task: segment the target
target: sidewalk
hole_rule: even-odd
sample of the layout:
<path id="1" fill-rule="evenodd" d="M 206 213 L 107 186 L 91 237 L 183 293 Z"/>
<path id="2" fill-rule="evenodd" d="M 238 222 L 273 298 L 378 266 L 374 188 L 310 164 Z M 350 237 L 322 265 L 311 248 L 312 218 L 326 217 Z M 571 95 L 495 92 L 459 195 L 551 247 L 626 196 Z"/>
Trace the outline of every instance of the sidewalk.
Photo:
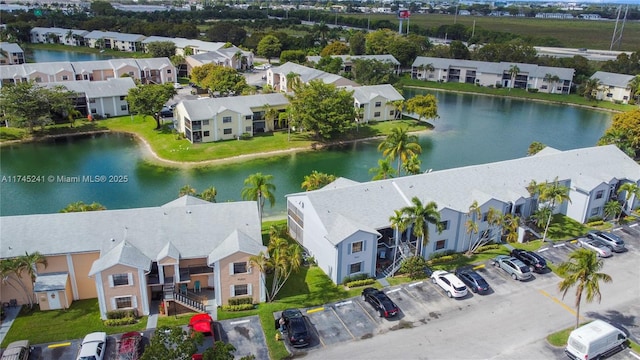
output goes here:
<path id="1" fill-rule="evenodd" d="M 3 341 L 10 329 L 21 308 L 20 305 L 16 307 L 5 307 L 5 312 L 6 316 L 4 320 L 2 320 L 0 327 L 0 343 Z"/>

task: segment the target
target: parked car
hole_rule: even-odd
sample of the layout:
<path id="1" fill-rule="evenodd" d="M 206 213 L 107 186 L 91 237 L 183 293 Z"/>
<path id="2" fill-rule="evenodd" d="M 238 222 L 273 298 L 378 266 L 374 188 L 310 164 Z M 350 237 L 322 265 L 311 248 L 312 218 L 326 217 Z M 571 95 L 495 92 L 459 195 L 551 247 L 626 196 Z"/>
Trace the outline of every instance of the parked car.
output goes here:
<path id="1" fill-rule="evenodd" d="M 287 335 L 287 338 L 291 346 L 296 347 L 307 347 L 310 343 L 310 332 L 305 318 L 299 309 L 287 309 L 283 311 L 281 317 L 285 320 L 284 328 Z"/>
<path id="2" fill-rule="evenodd" d="M 530 267 L 531 270 L 538 273 L 544 273 L 547 269 L 547 265 L 546 261 L 543 257 L 536 253 L 531 251 L 519 249 L 513 249 L 511 252 L 511 256 L 521 261 L 526 265 Z"/>
<path id="3" fill-rule="evenodd" d="M 596 231 L 592 231 L 587 234 L 587 238 L 593 239 L 597 239 L 605 245 L 610 248 L 611 251 L 616 252 L 622 252 L 626 251 L 624 242 L 621 238 L 614 234 L 609 232 Z"/>
<path id="4" fill-rule="evenodd" d="M 164 106 L 160 112 L 160 116 L 164 118 L 169 117 L 173 117 L 174 114 L 172 109 L 166 106 Z"/>
<path id="5" fill-rule="evenodd" d="M 214 322 L 212 318 L 209 314 L 203 313 L 192 316 L 189 322 L 188 326 L 192 331 L 201 333 L 205 336 L 214 336 L 214 331 L 213 326 Z"/>
<path id="6" fill-rule="evenodd" d="M 598 257 L 602 257 L 604 258 L 612 256 L 612 252 L 607 246 L 598 239 L 584 238 L 578 238 L 577 245 L 584 248 L 595 252 Z"/>
<path id="7" fill-rule="evenodd" d="M 177 89 L 181 89 L 183 88 L 182 84 L 176 82 L 176 83 L 173 84 L 174 88 L 174 89 L 179 90 Z"/>
<path id="8" fill-rule="evenodd" d="M 458 298 L 463 297 L 467 295 L 467 288 L 465 284 L 454 274 L 446 271 L 441 270 L 437 270 L 432 273 L 431 278 L 432 282 L 440 286 L 446 293 L 448 297 L 453 298 L 451 297 Z"/>
<path id="9" fill-rule="evenodd" d="M 380 316 L 387 318 L 395 316 L 399 313 L 399 309 L 397 306 L 384 292 L 374 288 L 365 288 L 362 292 L 362 296 L 363 300 L 369 303 L 375 310 L 379 312 Z"/>
<path id="10" fill-rule="evenodd" d="M 20 340 L 22 341 L 11 342 L 7 347 L 2 354 L 1 360 L 27 360 L 29 357 L 31 349 L 30 348 L 30 344 L 28 340 Z"/>
<path id="11" fill-rule="evenodd" d="M 138 360 L 142 353 L 142 334 L 138 332 L 132 331 L 134 332 L 129 332 L 122 335 L 119 342 L 119 346 L 117 352 L 117 360 Z"/>
<path id="12" fill-rule="evenodd" d="M 95 332 L 89 334 L 85 336 L 81 343 L 77 358 L 76 360 L 103 360 L 106 348 L 106 344 L 107 340 L 105 332 Z"/>
<path id="13" fill-rule="evenodd" d="M 499 255 L 493 259 L 493 265 L 498 267 L 505 271 L 515 280 L 525 280 L 531 278 L 532 276 L 529 266 L 526 265 L 521 261 L 513 257 L 505 255 Z"/>
<path id="14" fill-rule="evenodd" d="M 466 284 L 468 288 L 475 293 L 481 294 L 485 294 L 489 291 L 490 287 L 486 280 L 479 274 L 476 271 L 469 267 L 464 267 L 456 269 L 455 274 L 462 282 Z"/>
<path id="15" fill-rule="evenodd" d="M 627 336 L 624 332 L 612 325 L 601 320 L 595 320 L 574 330 L 570 333 L 565 351 L 569 358 L 574 359 L 602 359 L 624 349 L 628 340 Z"/>

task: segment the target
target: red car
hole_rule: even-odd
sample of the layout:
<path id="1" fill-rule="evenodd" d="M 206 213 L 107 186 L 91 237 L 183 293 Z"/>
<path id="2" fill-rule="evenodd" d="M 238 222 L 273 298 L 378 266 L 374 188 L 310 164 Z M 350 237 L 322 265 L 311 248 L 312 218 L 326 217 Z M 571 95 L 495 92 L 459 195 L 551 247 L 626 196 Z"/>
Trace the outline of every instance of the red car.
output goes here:
<path id="1" fill-rule="evenodd" d="M 213 336 L 213 320 L 209 314 L 198 314 L 193 316 L 190 320 L 188 325 L 191 330 L 197 332 L 203 333 L 203 335 L 208 336 Z"/>
<path id="2" fill-rule="evenodd" d="M 128 332 L 121 336 L 119 344 L 117 360 L 138 360 L 142 352 L 142 334 L 138 332 Z"/>

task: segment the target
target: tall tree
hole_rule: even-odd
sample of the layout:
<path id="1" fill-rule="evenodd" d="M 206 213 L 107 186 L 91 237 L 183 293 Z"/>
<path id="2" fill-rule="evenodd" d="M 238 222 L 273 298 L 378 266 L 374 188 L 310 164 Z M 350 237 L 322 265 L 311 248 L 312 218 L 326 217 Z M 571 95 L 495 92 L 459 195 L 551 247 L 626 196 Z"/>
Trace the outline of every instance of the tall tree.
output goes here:
<path id="1" fill-rule="evenodd" d="M 378 144 L 378 151 L 382 151 L 384 157 L 388 157 L 393 161 L 397 161 L 397 174 L 400 174 L 401 166 L 411 157 L 422 153 L 422 149 L 418 142 L 417 136 L 408 133 L 408 128 L 395 127 L 382 143 Z"/>
<path id="2" fill-rule="evenodd" d="M 272 207 L 275 203 L 275 197 L 274 193 L 276 189 L 275 185 L 270 181 L 274 180 L 272 175 L 264 175 L 259 172 L 248 176 L 244 181 L 244 187 L 241 192 L 241 195 L 244 200 L 248 200 L 257 201 L 260 220 L 262 223 L 264 203 L 267 199 Z"/>
<path id="3" fill-rule="evenodd" d="M 178 197 L 181 197 L 187 195 L 191 196 L 195 196 L 197 192 L 195 188 L 192 187 L 188 184 L 187 184 L 180 188 L 179 192 Z"/>
<path id="4" fill-rule="evenodd" d="M 640 108 L 614 115 L 612 123 L 598 143 L 598 145 L 614 144 L 615 145 L 629 156 L 636 159 L 640 156 Z"/>
<path id="5" fill-rule="evenodd" d="M 334 41 L 324 47 L 320 53 L 320 56 L 343 55 L 348 54 L 349 52 L 349 48 L 344 42 L 338 41 Z"/>
<path id="6" fill-rule="evenodd" d="M 548 83 L 551 88 L 550 94 L 551 92 L 552 94 L 555 92 L 556 84 L 560 80 L 559 76 L 550 74 L 551 73 L 546 73 L 543 79 L 544 81 Z"/>
<path id="7" fill-rule="evenodd" d="M 527 155 L 530 156 L 535 155 L 546 147 L 546 145 L 542 143 L 537 141 L 534 141 L 529 145 Z"/>
<path id="8" fill-rule="evenodd" d="M 130 111 L 138 114 L 144 117 L 149 116 L 153 117 L 156 122 L 156 130 L 161 128 L 160 112 L 170 98 L 176 95 L 176 90 L 172 84 L 141 84 L 136 87 L 129 90 L 126 100 L 129 104 Z"/>
<path id="9" fill-rule="evenodd" d="M 176 46 L 174 42 L 168 41 L 157 41 L 146 44 L 146 48 L 150 55 L 155 58 L 163 57 L 170 58 L 176 54 Z"/>
<path id="10" fill-rule="evenodd" d="M 593 78 L 594 79 L 591 78 L 584 81 L 584 82 L 579 89 L 579 93 L 586 99 L 591 100 L 595 98 L 595 95 L 602 85 L 602 83 L 599 79 Z"/>
<path id="11" fill-rule="evenodd" d="M 539 186 L 538 190 L 539 200 L 547 203 L 550 210 L 549 216 L 547 220 L 543 237 L 543 242 L 545 241 L 548 230 L 553 213 L 555 210 L 556 206 L 561 204 L 565 201 L 571 202 L 569 194 L 569 188 L 561 184 L 560 183 L 557 178 L 551 183 L 547 182 L 537 185 Z"/>
<path id="12" fill-rule="evenodd" d="M 95 202 L 90 204 L 86 204 L 81 201 L 70 203 L 64 208 L 59 211 L 62 213 L 78 212 L 97 211 L 106 210 L 106 207 L 99 203 Z"/>
<path id="13" fill-rule="evenodd" d="M 365 35 L 362 31 L 357 31 L 350 36 L 349 40 L 350 54 L 353 55 L 364 55 L 366 50 L 365 45 Z"/>
<path id="14" fill-rule="evenodd" d="M 4 84 L 0 89 L 0 106 L 4 113 L 4 117 L 10 126 L 14 126 L 28 128 L 29 132 L 33 132 L 35 127 L 39 126 L 42 128 L 47 125 L 52 123 L 53 113 L 56 112 L 60 114 L 73 107 L 71 101 L 74 94 L 61 86 L 49 88 L 40 85 L 34 81 L 29 81 L 12 84 Z"/>
<path id="15" fill-rule="evenodd" d="M 418 239 L 415 256 L 422 256 L 423 250 L 429 241 L 429 223 L 435 226 L 438 233 L 442 232 L 442 225 L 436 203 L 432 201 L 424 205 L 418 197 L 413 197 L 411 201 L 413 205 L 402 208 L 401 211 L 407 218 L 407 224 L 410 224 L 413 233 Z"/>
<path id="16" fill-rule="evenodd" d="M 576 325 L 576 329 L 579 325 L 581 299 L 586 291 L 586 298 L 587 302 L 591 302 L 595 299 L 601 302 L 600 282 L 608 283 L 612 281 L 611 275 L 599 272 L 602 268 L 604 264 L 602 260 L 598 259 L 595 252 L 585 249 L 577 249 L 569 255 L 569 261 L 559 264 L 558 272 L 563 279 L 558 286 L 559 290 L 563 293 L 563 299 L 571 288 L 575 287 Z"/>
<path id="17" fill-rule="evenodd" d="M 609 200 L 605 205 L 603 209 L 604 216 L 605 220 L 608 219 L 618 219 L 619 222 L 619 216 L 621 215 L 622 211 L 622 207 L 620 203 L 618 201 L 614 200 Z"/>
<path id="18" fill-rule="evenodd" d="M 257 255 L 250 257 L 250 263 L 258 269 L 262 274 L 272 274 L 271 285 L 271 289 L 267 289 L 267 301 L 271 303 L 289 278 L 291 274 L 298 271 L 302 264 L 302 249 L 296 242 L 290 241 L 286 238 L 286 229 L 272 226 L 270 230 L 270 239 L 267 248 L 267 254 L 261 252 Z M 267 287 L 266 279 L 262 277 L 263 284 Z"/>
<path id="19" fill-rule="evenodd" d="M 635 75 L 628 83 L 628 85 L 630 89 L 630 93 L 633 99 L 634 97 L 636 102 L 636 103 L 640 103 L 640 75 Z"/>
<path id="20" fill-rule="evenodd" d="M 465 224 L 466 233 L 469 235 L 469 246 L 467 250 L 467 254 L 471 254 L 471 250 L 473 241 L 473 236 L 479 232 L 479 226 L 478 221 L 481 216 L 481 209 L 476 199 L 472 203 L 469 207 Z"/>
<path id="21" fill-rule="evenodd" d="M 620 217 L 624 210 L 630 210 L 632 209 L 627 209 L 629 201 L 633 196 L 635 199 L 640 198 L 640 187 L 635 183 L 630 182 L 626 182 L 619 187 L 617 191 L 617 195 L 624 191 L 625 195 L 625 201 L 623 206 L 621 210 Z M 621 220 L 619 216 L 618 221 Z"/>
<path id="22" fill-rule="evenodd" d="M 406 102 L 406 108 L 408 112 L 418 114 L 420 122 L 424 118 L 425 120 L 432 119 L 436 119 L 439 117 L 438 112 L 437 100 L 435 96 L 431 94 L 424 95 L 419 95 L 414 97 L 410 99 Z"/>
<path id="23" fill-rule="evenodd" d="M 198 197 L 206 201 L 214 203 L 216 202 L 217 190 L 214 186 L 210 186 L 209 188 L 205 189 L 202 193 L 198 195 Z"/>
<path id="24" fill-rule="evenodd" d="M 326 173 L 322 173 L 315 170 L 314 169 L 310 175 L 305 175 L 301 187 L 306 191 L 310 191 L 314 190 L 319 189 L 331 183 L 336 179 L 335 175 L 331 175 Z"/>
<path id="25" fill-rule="evenodd" d="M 515 86 L 515 80 L 517 76 L 520 72 L 520 68 L 516 65 L 514 64 L 512 65 L 511 65 L 509 69 L 509 73 L 511 80 L 510 88 L 514 88 Z"/>
<path id="26" fill-rule="evenodd" d="M 376 167 L 369 169 L 369 173 L 374 174 L 372 179 L 373 181 L 386 179 L 395 177 L 397 173 L 391 164 L 392 160 L 390 157 L 386 157 L 378 160 L 378 167 Z"/>
<path id="27" fill-rule="evenodd" d="M 290 104 L 294 118 L 294 125 L 300 125 L 305 129 L 314 133 L 314 138 L 320 140 L 328 140 L 338 135 L 346 133 L 354 127 L 355 112 L 353 104 L 353 91 L 349 91 L 343 88 L 338 88 L 332 84 L 326 84 L 320 80 L 312 80 L 308 84 L 299 86 L 294 96 L 290 96 Z"/>
<path id="28" fill-rule="evenodd" d="M 281 52 L 282 46 L 280 40 L 276 37 L 272 35 L 267 35 L 262 38 L 258 44 L 257 51 L 257 55 L 267 58 L 268 62 L 271 63 L 271 58 L 277 58 Z"/>
<path id="29" fill-rule="evenodd" d="M 2 271 L 2 281 L 5 283 L 13 282 L 18 284 L 22 290 L 29 303 L 30 308 L 33 308 L 34 299 L 33 289 L 36 279 L 38 271 L 38 267 L 40 266 L 46 269 L 48 262 L 45 256 L 36 251 L 32 253 L 25 252 L 25 254 L 17 257 L 4 259 L 0 260 L 0 268 Z M 23 279 L 25 274 L 31 281 L 31 285 L 30 287 L 26 285 Z M 15 289 L 17 288 L 13 285 L 11 285 Z"/>
<path id="30" fill-rule="evenodd" d="M 177 326 L 173 327 L 161 326 L 150 339 L 149 345 L 145 347 L 141 360 L 163 360 L 167 359 L 182 360 L 190 360 L 197 350 L 197 346 L 203 342 L 203 334 L 196 332 L 190 333 Z"/>

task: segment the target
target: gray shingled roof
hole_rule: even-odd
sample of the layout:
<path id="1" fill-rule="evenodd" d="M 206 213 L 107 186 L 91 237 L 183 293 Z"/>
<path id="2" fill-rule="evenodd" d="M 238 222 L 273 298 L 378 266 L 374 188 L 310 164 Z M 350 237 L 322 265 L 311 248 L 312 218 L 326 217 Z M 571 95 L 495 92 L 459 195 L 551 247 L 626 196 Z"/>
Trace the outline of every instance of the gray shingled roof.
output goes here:
<path id="1" fill-rule="evenodd" d="M 341 58 L 343 61 L 343 63 L 359 59 L 362 60 L 375 60 L 383 62 L 388 62 L 394 65 L 400 65 L 399 61 L 392 55 L 388 54 L 384 54 L 380 55 L 331 55 L 332 58 Z M 323 56 L 308 56 L 307 58 L 309 62 L 318 63 Z"/>
<path id="2" fill-rule="evenodd" d="M 337 86 L 360 86 L 360 85 L 350 80 L 338 75 L 329 73 L 319 70 L 301 65 L 292 62 L 288 62 L 283 65 L 269 69 L 268 71 L 278 74 L 286 75 L 290 73 L 294 73 L 299 75 L 300 79 L 303 83 L 307 83 L 313 80 L 320 80 L 327 84 L 333 84 Z"/>
<path id="3" fill-rule="evenodd" d="M 353 96 L 356 101 L 360 104 L 367 104 L 373 99 L 379 96 L 383 97 L 389 101 L 405 100 L 404 98 L 392 85 L 388 84 L 381 84 L 383 85 L 362 86 L 353 88 L 354 92 Z"/>
<path id="4" fill-rule="evenodd" d="M 161 206 L 164 207 L 178 207 L 192 205 L 196 205 L 211 204 L 205 200 L 193 196 L 187 195 L 185 195 Z"/>
<path id="5" fill-rule="evenodd" d="M 65 39 L 70 30 L 72 34 L 77 35 L 84 36 L 90 32 L 86 30 L 72 29 L 52 27 L 35 27 L 31 29 L 31 33 L 36 33 L 43 34 L 52 33 L 57 35 Z"/>
<path id="6" fill-rule="evenodd" d="M 206 256 L 237 230 L 241 231 L 260 246 L 262 245 L 260 221 L 255 201 L 239 201 L 226 203 L 211 203 L 196 205 L 142 208 L 88 212 L 25 215 L 0 217 L 0 258 L 14 257 L 29 252 L 38 251 L 45 255 L 96 252 L 105 254 L 111 250 L 114 244 L 118 244 L 124 240 L 137 248 L 149 259 L 155 259 L 169 241 L 179 250 L 181 258 L 186 259 Z"/>
<path id="7" fill-rule="evenodd" d="M 224 47 L 226 43 L 222 42 L 209 42 L 198 40 L 182 38 L 174 38 L 158 36 L 150 36 L 143 40 L 142 43 L 145 44 L 152 42 L 163 42 L 167 41 L 172 42 L 179 48 L 183 49 L 187 47 L 191 47 L 199 50 L 209 52 L 218 50 Z"/>
<path id="8" fill-rule="evenodd" d="M 175 247 L 171 241 L 169 241 L 166 245 L 158 254 L 155 261 L 159 261 L 164 258 L 169 257 L 178 260 L 180 259 L 180 254 L 179 250 Z"/>
<path id="9" fill-rule="evenodd" d="M 266 247 L 259 243 L 253 241 L 251 237 L 242 231 L 237 230 L 232 233 L 218 246 L 208 255 L 208 263 L 211 264 L 219 260 L 236 253 L 239 252 L 245 253 L 251 255 L 255 255 L 262 251 L 266 251 Z"/>
<path id="10" fill-rule="evenodd" d="M 105 38 L 110 39 L 114 39 L 118 41 L 137 42 L 142 42 L 146 38 L 144 35 L 138 34 L 123 33 L 107 31 L 107 32 L 103 31 L 95 30 L 90 32 L 84 36 L 87 39 L 101 39 Z"/>
<path id="11" fill-rule="evenodd" d="M 496 199 L 507 202 L 529 197 L 526 187 L 533 179 L 539 182 L 552 181 L 557 177 L 561 180 L 571 179 L 571 186 L 590 190 L 601 183 L 609 182 L 613 179 L 637 181 L 640 179 L 640 166 L 621 151 L 612 145 L 559 152 L 549 151 L 532 156 L 518 159 L 437 171 L 423 174 L 336 187 L 289 195 L 306 195 L 330 235 L 342 231 L 333 227 L 344 226 L 345 221 L 342 217 L 375 229 L 385 228 L 389 226 L 389 218 L 394 211 L 410 204 L 409 200 L 415 196 L 425 203 L 435 200 L 439 210 L 446 208 L 465 213 L 475 199 L 481 205 L 489 199 Z M 332 237 L 331 241 L 338 241 Z"/>
<path id="12" fill-rule="evenodd" d="M 116 265 L 123 265 L 146 271 L 149 271 L 151 267 L 151 259 L 148 257 L 139 249 L 125 240 L 124 239 L 107 251 L 102 251 L 98 260 L 94 261 L 90 270 L 89 277 Z M 108 241 L 105 245 L 109 246 Z M 115 239 L 111 242 L 114 243 Z"/>
<path id="13" fill-rule="evenodd" d="M 38 274 L 34 286 L 34 292 L 57 291 L 66 289 L 66 287 L 68 276 L 68 272 L 56 272 L 54 273 Z"/>
<path id="14" fill-rule="evenodd" d="M 592 75 L 589 79 L 598 79 L 603 85 L 607 86 L 611 86 L 621 88 L 629 88 L 629 82 L 635 77 L 631 75 L 613 73 L 601 71 L 598 71 Z"/>
<path id="15" fill-rule="evenodd" d="M 194 100 L 187 100 L 183 101 L 177 105 L 178 111 L 183 108 L 187 117 L 192 121 L 199 120 L 212 119 L 215 115 L 228 109 L 244 115 L 253 115 L 253 108 L 261 108 L 268 104 L 271 106 L 276 106 L 285 105 L 289 103 L 285 95 L 281 93 L 271 93 L 269 94 L 261 94 L 244 96 L 240 96 L 216 98 L 210 98 Z"/>
<path id="16" fill-rule="evenodd" d="M 4 42 L 0 42 L 0 49 L 10 54 L 15 53 L 20 53 L 24 51 L 22 49 L 18 44 L 14 43 Z"/>
<path id="17" fill-rule="evenodd" d="M 48 83 L 42 84 L 46 87 L 63 86 L 69 90 L 78 93 L 83 93 L 90 98 L 101 98 L 119 96 L 127 96 L 129 89 L 136 87 L 134 80 L 128 77 L 122 78 L 113 78 L 102 81 L 69 81 Z"/>

